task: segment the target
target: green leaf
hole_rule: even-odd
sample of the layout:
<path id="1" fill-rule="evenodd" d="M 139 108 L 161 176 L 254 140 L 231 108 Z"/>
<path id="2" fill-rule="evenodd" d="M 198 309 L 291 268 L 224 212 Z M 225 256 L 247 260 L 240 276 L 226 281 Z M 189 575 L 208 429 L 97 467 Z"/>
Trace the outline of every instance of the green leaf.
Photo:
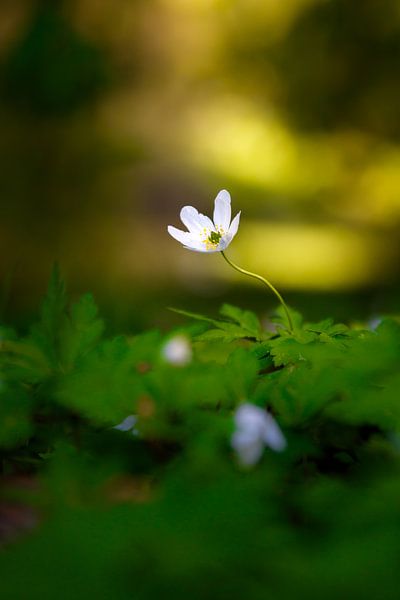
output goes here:
<path id="1" fill-rule="evenodd" d="M 257 316 L 252 312 L 247 310 L 243 310 L 229 304 L 224 304 L 220 310 L 220 315 L 227 317 L 239 325 L 243 330 L 248 331 L 250 335 L 258 339 L 260 337 L 261 327 L 260 322 Z"/>
<path id="2" fill-rule="evenodd" d="M 279 305 L 276 310 L 275 315 L 271 318 L 272 322 L 288 330 L 290 329 L 288 320 L 286 312 L 283 306 Z M 303 318 L 301 314 L 293 309 L 289 307 L 287 307 L 289 313 L 292 321 L 294 331 L 301 329 L 303 324 Z"/>
<path id="3" fill-rule="evenodd" d="M 31 418 L 33 408 L 31 399 L 24 389 L 20 386 L 16 385 L 7 385 L 1 381 L 0 388 L 0 447 L 5 448 L 11 448 L 19 445 L 27 440 L 33 431 L 33 426 Z"/>
<path id="4" fill-rule="evenodd" d="M 222 315 L 228 317 L 230 321 L 213 319 L 194 313 L 177 309 L 170 309 L 179 314 L 212 324 L 215 329 L 211 329 L 212 333 L 205 332 L 196 337 L 196 340 L 201 341 L 225 340 L 226 342 L 230 342 L 236 339 L 247 338 L 251 338 L 259 340 L 261 335 L 259 322 L 256 316 L 249 311 L 244 311 L 230 305 L 225 304 L 220 311 Z M 224 333 L 219 334 L 215 331 L 220 330 Z"/>
<path id="5" fill-rule="evenodd" d="M 217 329 L 211 329 L 203 333 L 196 336 L 195 340 L 201 342 L 211 342 L 217 340 L 222 340 L 228 343 L 241 339 L 245 338 L 249 338 L 249 332 L 236 325 L 226 323 L 223 328 Z"/>
<path id="6" fill-rule="evenodd" d="M 281 366 L 295 363 L 307 360 L 307 344 L 317 341 L 317 334 L 314 334 L 300 331 L 296 336 L 281 336 L 266 343 L 266 346 L 270 348 L 270 353 L 273 358 L 275 366 Z"/>
<path id="7" fill-rule="evenodd" d="M 50 281 L 47 293 L 42 305 L 40 321 L 32 327 L 27 343 L 36 347 L 48 361 L 48 370 L 65 372 L 73 368 L 77 360 L 91 350 L 100 339 L 104 328 L 103 322 L 97 317 L 97 308 L 91 294 L 86 294 L 68 310 L 64 283 L 60 276 L 59 269 L 55 265 Z"/>
<path id="8" fill-rule="evenodd" d="M 226 370 L 227 384 L 233 397 L 238 401 L 247 400 L 251 394 L 258 375 L 259 367 L 259 363 L 256 356 L 250 353 L 245 348 L 237 348 L 230 356 L 226 365 Z"/>
<path id="9" fill-rule="evenodd" d="M 38 346 L 30 340 L 3 341 L 1 348 L 0 363 L 2 370 L 4 370 L 4 378 L 8 381 L 12 381 L 30 385 L 39 383 L 51 375 L 51 370 L 49 366 L 49 362 Z"/>
<path id="10" fill-rule="evenodd" d="M 322 336 L 325 341 L 329 337 L 334 338 L 339 336 L 346 337 L 351 334 L 349 329 L 346 325 L 342 324 L 334 324 L 333 319 L 329 318 L 317 323 L 307 323 L 304 325 L 304 329 L 311 332 L 318 333 Z"/>
<path id="11" fill-rule="evenodd" d="M 148 332 L 142 335 L 129 339 L 122 336 L 100 343 L 90 352 L 81 358 L 74 370 L 62 377 L 58 382 L 54 395 L 58 402 L 97 424 L 116 424 L 129 414 L 135 413 L 135 402 L 138 396 L 144 393 L 145 389 L 146 373 L 152 366 L 151 361 L 155 360 L 159 350 L 160 336 L 158 332 Z"/>
<path id="12" fill-rule="evenodd" d="M 97 317 L 98 311 L 91 294 L 86 294 L 76 303 L 72 307 L 69 317 L 65 323 L 65 330 L 62 337 L 62 361 L 64 368 L 68 369 L 72 367 L 78 359 L 92 349 L 101 338 L 104 328 L 103 321 Z"/>
<path id="13" fill-rule="evenodd" d="M 33 341 L 47 359 L 52 367 L 56 367 L 59 363 L 60 359 L 60 332 L 65 328 L 66 314 L 66 301 L 65 286 L 64 282 L 61 278 L 57 263 L 53 269 L 47 292 L 42 304 L 40 321 L 32 327 L 30 336 Z"/>

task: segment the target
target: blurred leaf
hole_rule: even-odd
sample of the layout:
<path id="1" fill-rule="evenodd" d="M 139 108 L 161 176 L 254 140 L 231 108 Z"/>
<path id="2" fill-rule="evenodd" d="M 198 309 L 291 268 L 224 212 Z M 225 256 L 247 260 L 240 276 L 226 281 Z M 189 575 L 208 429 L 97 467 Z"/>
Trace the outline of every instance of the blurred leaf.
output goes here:
<path id="1" fill-rule="evenodd" d="M 260 366 L 256 357 L 243 348 L 237 348 L 230 356 L 226 365 L 226 371 L 227 385 L 231 392 L 232 397 L 239 401 L 245 401 L 250 397 L 257 378 Z"/>
<path id="2" fill-rule="evenodd" d="M 135 412 L 135 401 L 138 395 L 144 391 L 141 374 L 134 368 L 141 357 L 140 349 L 136 345 L 131 346 L 126 338 L 120 337 L 98 345 L 94 350 L 81 359 L 78 366 L 70 373 L 61 379 L 55 392 L 55 398 L 62 404 L 98 424 L 116 425 L 126 416 Z"/>
<path id="3" fill-rule="evenodd" d="M 133 580 L 138 598 L 160 598 L 167 588 L 175 599 L 202 599 L 209 594 L 210 580 L 222 599 L 264 598 L 266 588 L 272 596 L 290 600 L 295 597 L 347 597 L 386 598 L 381 586 L 390 581 L 388 600 L 397 599 L 398 507 L 400 460 L 400 323 L 395 319 L 384 318 L 376 331 L 350 328 L 327 319 L 318 323 L 307 323 L 293 310 L 294 332 L 287 330 L 283 314 L 276 319 L 280 325 L 273 334 L 263 333 L 256 315 L 226 304 L 221 310 L 223 321 L 179 311 L 202 323 L 185 332 L 197 337 L 192 359 L 178 368 L 167 361 L 162 351 L 170 335 L 154 331 L 102 340 L 103 325 L 91 296 L 85 295 L 68 310 L 63 283 L 55 269 L 39 320 L 27 339 L 3 329 L 0 357 L 0 441 L 3 475 L 25 473 L 40 480 L 36 494 L 23 498 L 44 507 L 44 524 L 33 535 L 6 550 L 1 568 L 2 587 L 7 598 L 34 597 L 68 597 L 71 576 L 75 582 L 74 595 L 131 598 Z M 253 470 L 243 470 L 236 460 L 231 437 L 238 427 L 235 410 L 245 401 L 269 410 L 283 429 L 288 447 L 279 453 L 266 446 Z M 9 506 L 4 509 L 0 498 L 0 538 Z M 134 426 L 126 431 L 115 430 L 115 426 L 129 418 Z M 251 444 L 259 433 L 255 421 L 248 432 Z M 375 560 L 376 543 L 384 558 Z M 18 498 L 8 489 L 5 499 Z"/>
<path id="4" fill-rule="evenodd" d="M 32 415 L 33 409 L 32 401 L 29 396 L 22 387 L 17 385 L 11 386 L 1 382 L 0 385 L 0 447 L 5 448 L 10 448 L 18 446 L 29 438 L 33 431 Z"/>
<path id="5" fill-rule="evenodd" d="M 91 294 L 86 294 L 76 303 L 72 306 L 69 318 L 66 324 L 65 332 L 63 332 L 63 363 L 66 369 L 71 368 L 79 357 L 87 353 L 100 339 L 104 329 L 103 321 L 97 318 L 98 311 Z"/>
<path id="6" fill-rule="evenodd" d="M 61 331 L 65 328 L 66 316 L 65 312 L 67 303 L 65 291 L 65 285 L 60 275 L 58 265 L 54 265 L 47 292 L 42 304 L 40 322 L 32 326 L 30 335 L 31 339 L 47 358 L 51 367 L 58 367 L 60 359 L 60 337 Z"/>
<path id="7" fill-rule="evenodd" d="M 77 303 L 73 304 L 70 311 L 67 310 L 67 302 L 65 292 L 65 285 L 60 275 L 58 267 L 55 265 L 46 297 L 43 302 L 40 322 L 32 326 L 29 342 L 34 343 L 48 360 L 49 365 L 52 369 L 66 371 L 70 370 L 79 358 L 87 353 L 100 340 L 104 327 L 103 322 L 97 318 L 97 308 L 90 294 L 83 296 Z"/>

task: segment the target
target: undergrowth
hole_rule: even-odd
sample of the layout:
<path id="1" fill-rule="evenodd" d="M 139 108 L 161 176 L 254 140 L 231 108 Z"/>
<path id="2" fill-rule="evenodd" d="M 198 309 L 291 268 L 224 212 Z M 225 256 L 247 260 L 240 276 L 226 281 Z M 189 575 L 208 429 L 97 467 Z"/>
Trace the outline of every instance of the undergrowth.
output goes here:
<path id="1" fill-rule="evenodd" d="M 400 324 L 396 318 L 383 318 L 375 331 L 359 324 L 336 324 L 330 319 L 310 324 L 292 309 L 293 333 L 280 309 L 263 325 L 253 312 L 225 304 L 217 317 L 182 312 L 182 327 L 165 335 L 157 331 L 109 338 L 90 294 L 70 305 L 58 269 L 54 270 L 38 321 L 22 336 L 8 328 L 1 328 L 0 439 L 2 462 L 0 522 L 5 548 L 0 563 L 3 598 L 188 598 L 358 598 L 398 598 L 398 562 L 400 547 Z M 279 425 L 288 443 L 282 453 L 266 448 L 257 465 L 243 468 L 231 445 L 235 410 L 245 402 L 269 411 Z M 181 365 L 169 359 L 164 347 L 176 334 L 189 340 L 191 357 Z M 14 509 L 14 528 L 1 525 L 6 512 Z M 131 414 L 135 427 L 114 429 Z"/>

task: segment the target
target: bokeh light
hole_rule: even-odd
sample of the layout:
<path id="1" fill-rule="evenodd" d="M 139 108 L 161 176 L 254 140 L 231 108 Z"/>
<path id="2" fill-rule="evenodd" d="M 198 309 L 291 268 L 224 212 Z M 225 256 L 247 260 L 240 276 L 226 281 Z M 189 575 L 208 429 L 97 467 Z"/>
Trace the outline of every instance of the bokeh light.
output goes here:
<path id="1" fill-rule="evenodd" d="M 344 293 L 374 289 L 397 295 L 399 278 L 400 170 L 400 137 L 397 120 L 400 92 L 395 55 L 400 33 L 400 12 L 394 0 L 357 6 L 338 0 L 329 3 L 317 0 L 184 2 L 180 0 L 159 0 L 105 3 L 92 0 L 4 2 L 0 10 L 0 121 L 2 129 L 0 148 L 2 231 L 0 269 L 9 289 L 11 307 L 26 310 L 43 288 L 53 260 L 58 259 L 73 286 L 94 285 L 100 296 L 111 297 L 114 288 L 144 301 L 157 290 L 159 299 L 172 286 L 191 302 L 199 285 L 203 289 L 227 278 L 244 293 L 261 294 L 251 283 L 227 274 L 221 264 L 185 254 L 166 233 L 167 224 L 179 225 L 179 207 L 189 203 L 210 214 L 215 194 L 224 187 L 231 191 L 235 208 L 242 211 L 242 226 L 231 250 L 239 263 L 266 274 L 288 291 Z"/>

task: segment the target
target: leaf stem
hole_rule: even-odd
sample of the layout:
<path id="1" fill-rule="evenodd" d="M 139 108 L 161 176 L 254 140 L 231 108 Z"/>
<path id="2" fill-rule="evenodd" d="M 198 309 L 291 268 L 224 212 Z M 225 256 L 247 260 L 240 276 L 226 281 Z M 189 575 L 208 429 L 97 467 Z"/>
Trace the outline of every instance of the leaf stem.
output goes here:
<path id="1" fill-rule="evenodd" d="M 287 306 L 281 295 L 275 287 L 265 278 L 255 273 L 246 270 L 233 263 L 225 254 L 223 250 L 220 253 L 228 264 L 233 268 L 239 272 L 254 278 L 260 281 L 266 285 L 275 295 L 278 299 L 282 305 L 286 315 L 288 321 L 290 333 L 294 332 L 293 331 L 293 325 L 291 317 Z"/>

